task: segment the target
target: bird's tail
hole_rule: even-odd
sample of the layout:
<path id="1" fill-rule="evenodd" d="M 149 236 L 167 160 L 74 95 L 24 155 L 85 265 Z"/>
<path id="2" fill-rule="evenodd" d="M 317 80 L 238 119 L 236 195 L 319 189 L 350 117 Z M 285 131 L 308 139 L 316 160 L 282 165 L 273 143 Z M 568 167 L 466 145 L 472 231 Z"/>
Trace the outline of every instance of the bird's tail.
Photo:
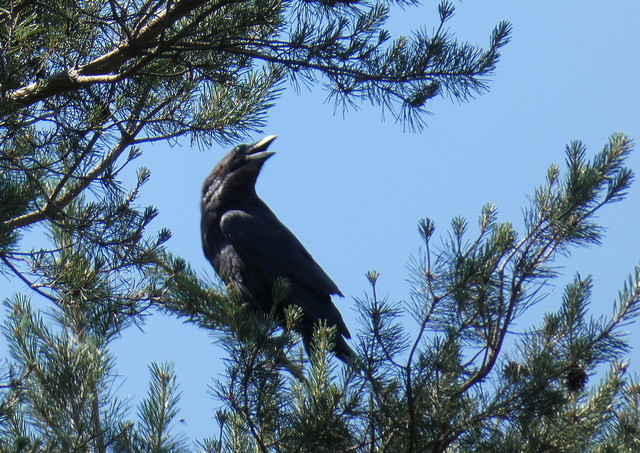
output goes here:
<path id="1" fill-rule="evenodd" d="M 357 355 L 347 343 L 344 337 L 339 333 L 334 330 L 335 335 L 331 338 L 332 342 L 332 346 L 330 350 L 335 356 L 346 364 L 355 364 L 358 359 Z M 313 362 L 312 346 L 318 340 L 314 337 L 312 329 L 304 329 L 305 326 L 300 323 L 297 327 L 298 332 L 301 334 L 304 346 L 308 356 Z M 316 329 L 320 326 L 316 324 Z M 326 330 L 326 325 L 322 327 Z"/>
<path id="2" fill-rule="evenodd" d="M 358 357 L 354 350 L 348 345 L 346 341 L 341 335 L 337 334 L 335 345 L 332 351 L 336 357 L 342 361 L 347 364 L 353 364 L 357 361 Z"/>

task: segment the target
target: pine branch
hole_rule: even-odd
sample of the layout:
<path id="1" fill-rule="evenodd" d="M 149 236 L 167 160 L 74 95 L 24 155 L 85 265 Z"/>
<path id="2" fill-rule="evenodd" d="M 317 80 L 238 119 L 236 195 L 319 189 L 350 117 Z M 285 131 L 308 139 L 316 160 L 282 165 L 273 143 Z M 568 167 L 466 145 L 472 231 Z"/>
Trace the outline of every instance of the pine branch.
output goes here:
<path id="1" fill-rule="evenodd" d="M 2 96 L 25 107 L 50 97 L 98 83 L 113 83 L 118 82 L 134 74 L 148 63 L 154 57 L 148 57 L 133 65 L 129 69 L 122 70 L 123 66 L 129 61 L 141 56 L 146 56 L 149 50 L 165 45 L 160 37 L 180 20 L 195 9 L 207 3 L 207 0 L 178 0 L 169 4 L 167 8 L 160 12 L 150 13 L 139 20 L 139 24 L 147 23 L 134 33 L 125 28 L 130 38 L 114 49 L 77 68 L 71 68 L 40 81 L 35 82 L 23 87 L 9 91 Z M 238 0 L 227 0 L 216 3 L 216 8 L 221 8 L 226 5 L 240 2 Z"/>
<path id="2" fill-rule="evenodd" d="M 76 197 L 102 174 L 105 170 L 111 166 L 133 141 L 135 133 L 123 136 L 116 146 L 107 154 L 103 160 L 90 171 L 77 183 L 72 187 L 63 193 L 61 197 L 57 199 L 51 199 L 41 208 L 16 218 L 10 219 L 4 222 L 4 227 L 10 230 L 27 226 L 48 218 L 56 218 L 60 212 L 72 202 Z"/>

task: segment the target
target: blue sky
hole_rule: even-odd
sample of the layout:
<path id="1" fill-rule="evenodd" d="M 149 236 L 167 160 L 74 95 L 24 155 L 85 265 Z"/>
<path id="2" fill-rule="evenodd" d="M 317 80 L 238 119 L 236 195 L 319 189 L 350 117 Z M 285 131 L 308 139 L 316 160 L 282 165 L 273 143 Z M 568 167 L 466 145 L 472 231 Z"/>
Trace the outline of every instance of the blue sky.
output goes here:
<path id="1" fill-rule="evenodd" d="M 425 216 L 437 221 L 436 235 L 445 238 L 452 216 L 466 216 L 474 228 L 482 205 L 490 201 L 499 207 L 499 218 L 522 226 L 522 209 L 552 162 L 564 163 L 564 145 L 579 139 L 586 143 L 590 156 L 602 149 L 611 133 L 620 131 L 640 140 L 640 3 L 635 1 L 591 1 L 574 2 L 485 0 L 481 2 L 456 2 L 456 16 L 447 24 L 459 40 L 487 46 L 492 28 L 504 19 L 513 24 L 512 41 L 505 47 L 488 93 L 462 104 L 441 97 L 425 106 L 435 114 L 427 118 L 429 127 L 421 133 L 408 133 L 388 115 L 384 122 L 380 109 L 365 103 L 359 111 L 336 112 L 320 86 L 298 94 L 289 86 L 269 115 L 265 133 L 280 136 L 270 147 L 277 152 L 266 164 L 258 181 L 258 193 L 280 218 L 294 232 L 347 297 L 335 300 L 353 333 L 358 333 L 353 297 L 362 297 L 369 289 L 364 273 L 372 268 L 381 271 L 377 292 L 398 303 L 409 298 L 408 264 L 421 246 L 416 223 Z M 181 426 L 192 440 L 217 433 L 213 418 L 218 403 L 207 394 L 207 387 L 225 371 L 215 336 L 170 317 L 152 315 L 143 331 L 130 327 L 113 346 L 119 373 L 118 394 L 134 403 L 146 394 L 150 361 L 174 361 L 182 393 Z M 171 148 L 162 143 L 147 147 L 138 164 L 151 168 L 152 178 L 143 190 L 141 203 L 156 205 L 161 211 L 151 228 L 169 227 L 174 234 L 167 247 L 187 259 L 198 273 L 214 276 L 200 249 L 198 205 L 202 181 L 227 149 L 219 147 L 203 150 L 185 145 Z M 567 276 L 548 287 L 549 296 L 534 308 L 536 316 L 559 305 L 563 283 L 577 273 L 594 275 L 593 314 L 609 315 L 619 288 L 640 261 L 640 187 L 635 183 L 626 201 L 607 207 L 599 217 L 608 230 L 602 247 L 578 250 L 558 262 Z M 395 10 L 389 25 L 394 36 L 437 26 L 437 2 L 425 2 L 424 6 Z M 636 172 L 640 172 L 640 149 L 627 162 Z M 534 315 L 518 321 L 517 328 L 525 331 Z M 630 356 L 635 362 L 631 369 L 640 371 L 637 349 Z M 631 336 L 637 345 L 640 335 Z"/>

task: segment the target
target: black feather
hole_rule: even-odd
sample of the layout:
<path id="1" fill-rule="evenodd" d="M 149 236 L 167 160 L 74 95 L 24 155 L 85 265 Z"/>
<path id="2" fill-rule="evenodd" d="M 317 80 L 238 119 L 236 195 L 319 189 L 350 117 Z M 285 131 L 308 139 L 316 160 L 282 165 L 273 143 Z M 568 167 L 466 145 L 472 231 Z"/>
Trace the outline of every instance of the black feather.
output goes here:
<path id="1" fill-rule="evenodd" d="M 273 306 L 273 287 L 277 278 L 286 278 L 291 284 L 291 292 L 277 308 L 276 313 L 282 318 L 285 307 L 294 304 L 302 309 L 303 317 L 295 328 L 301 335 L 308 353 L 315 324 L 324 320 L 328 326 L 335 326 L 338 334 L 335 343 L 334 354 L 345 362 L 354 354 L 344 339 L 351 337 L 340 313 L 331 300 L 331 294 L 343 296 L 337 286 L 318 264 L 295 236 L 256 194 L 255 184 L 263 164 L 274 153 L 266 150 L 276 136 L 269 136 L 255 144 L 237 146 L 220 161 L 205 181 L 201 205 L 201 229 L 204 253 L 222 279 L 235 290 L 245 304 L 264 313 L 271 313 Z"/>

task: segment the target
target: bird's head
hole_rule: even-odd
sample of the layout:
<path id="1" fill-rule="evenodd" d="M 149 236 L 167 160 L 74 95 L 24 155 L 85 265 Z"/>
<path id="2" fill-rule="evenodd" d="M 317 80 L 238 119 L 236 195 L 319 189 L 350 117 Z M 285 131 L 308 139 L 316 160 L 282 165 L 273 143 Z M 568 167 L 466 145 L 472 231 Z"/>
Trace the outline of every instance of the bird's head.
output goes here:
<path id="1" fill-rule="evenodd" d="M 270 135 L 253 144 L 241 144 L 236 146 L 226 155 L 220 161 L 206 179 L 203 188 L 203 203 L 212 208 L 216 208 L 226 203 L 240 201 L 255 194 L 255 184 L 264 162 L 275 153 L 267 150 L 270 144 L 278 136 Z"/>

